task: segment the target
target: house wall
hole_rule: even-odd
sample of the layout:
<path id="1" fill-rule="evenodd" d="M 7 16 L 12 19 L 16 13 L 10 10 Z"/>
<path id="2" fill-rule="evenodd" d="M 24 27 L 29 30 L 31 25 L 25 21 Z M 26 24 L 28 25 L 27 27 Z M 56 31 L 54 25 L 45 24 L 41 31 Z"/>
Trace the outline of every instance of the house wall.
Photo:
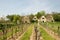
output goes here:
<path id="1" fill-rule="evenodd" d="M 42 16 L 40 19 L 41 22 L 46 22 L 46 20 L 45 16 Z"/>

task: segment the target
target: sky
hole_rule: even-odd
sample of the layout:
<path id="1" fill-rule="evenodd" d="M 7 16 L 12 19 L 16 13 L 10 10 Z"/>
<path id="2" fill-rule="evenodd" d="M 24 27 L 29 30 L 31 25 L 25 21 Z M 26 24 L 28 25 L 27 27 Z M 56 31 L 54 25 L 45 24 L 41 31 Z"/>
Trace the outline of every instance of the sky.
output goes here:
<path id="1" fill-rule="evenodd" d="M 47 12 L 60 12 L 60 0 L 0 0 L 0 16 L 12 15 L 12 14 L 25 15 L 33 13 L 34 14 L 38 12 L 38 11 L 42 11 L 43 10 Z"/>

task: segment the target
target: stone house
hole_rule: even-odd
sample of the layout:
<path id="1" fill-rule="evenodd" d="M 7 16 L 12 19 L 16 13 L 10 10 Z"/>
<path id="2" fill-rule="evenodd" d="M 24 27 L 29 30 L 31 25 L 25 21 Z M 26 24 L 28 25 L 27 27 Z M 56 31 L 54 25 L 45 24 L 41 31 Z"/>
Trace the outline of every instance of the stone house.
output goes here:
<path id="1" fill-rule="evenodd" d="M 37 21 L 38 19 L 35 15 L 33 18 L 34 21 Z"/>
<path id="2" fill-rule="evenodd" d="M 52 16 L 53 15 L 48 14 L 50 15 L 42 16 L 40 17 L 40 21 L 45 22 L 54 22 L 54 20 Z"/>
<path id="3" fill-rule="evenodd" d="M 46 16 L 47 22 L 54 22 L 53 16 L 51 14 L 47 14 Z"/>
<path id="4" fill-rule="evenodd" d="M 22 22 L 25 23 L 30 23 L 30 21 L 29 16 L 23 16 L 22 18 Z"/>
<path id="5" fill-rule="evenodd" d="M 47 21 L 45 16 L 41 16 L 40 19 L 41 22 L 46 22 Z"/>
<path id="6" fill-rule="evenodd" d="M 35 21 L 37 24 L 38 20 L 38 19 L 35 15 L 32 20 L 33 24 Z"/>

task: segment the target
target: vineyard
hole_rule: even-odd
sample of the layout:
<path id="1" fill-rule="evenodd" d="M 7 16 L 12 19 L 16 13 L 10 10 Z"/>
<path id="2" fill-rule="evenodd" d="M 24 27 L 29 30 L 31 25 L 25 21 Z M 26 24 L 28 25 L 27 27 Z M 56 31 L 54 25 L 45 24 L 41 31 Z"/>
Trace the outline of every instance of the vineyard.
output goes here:
<path id="1" fill-rule="evenodd" d="M 0 40 L 60 40 L 60 0 L 0 0 Z"/>
<path id="2" fill-rule="evenodd" d="M 42 24 L 44 27 L 51 30 L 55 33 L 57 34 L 55 35 L 60 35 L 60 22 L 53 22 L 55 23 L 51 22 L 46 23 Z"/>
<path id="3" fill-rule="evenodd" d="M 0 23 L 0 40 L 60 40 L 60 24 L 59 20 L 60 20 L 59 18 L 55 18 L 57 17 L 55 16 L 60 17 L 59 13 L 57 14 L 45 14 L 45 12 L 43 11 L 39 12 L 36 13 L 38 14 L 32 15 L 34 14 L 24 16 L 16 15 L 8 15 L 5 17 L 9 20 L 5 20 L 4 18 L 1 18 Z M 43 15 L 44 15 L 44 16 L 43 17 Z"/>
<path id="4" fill-rule="evenodd" d="M 14 25 L 14 24 L 0 24 L 0 26 L 1 28 L 0 28 L 0 40 L 38 40 L 39 39 L 39 40 L 48 40 L 49 39 L 49 40 L 58 40 L 60 35 L 60 30 L 58 29 L 60 23 L 59 22 L 52 23 L 51 21 L 50 23 L 48 22 L 48 24 L 47 23 L 40 23 L 40 25 L 38 26 L 37 23 L 27 24 L 26 22 L 25 24 Z M 53 31 L 52 33 L 54 33 L 53 36 L 51 35 L 45 29 Z M 58 36 L 58 39 L 56 39 L 55 37 L 53 37 L 54 35 L 57 35 Z M 4 29 L 2 29 L 3 27 Z M 38 35 L 38 36 L 35 36 Z M 44 29 L 44 28 L 46 28 Z M 1 27 L 2 26 L 2 27 Z M 36 27 L 36 28 L 35 28 Z M 50 31 L 49 31 L 50 32 Z"/>

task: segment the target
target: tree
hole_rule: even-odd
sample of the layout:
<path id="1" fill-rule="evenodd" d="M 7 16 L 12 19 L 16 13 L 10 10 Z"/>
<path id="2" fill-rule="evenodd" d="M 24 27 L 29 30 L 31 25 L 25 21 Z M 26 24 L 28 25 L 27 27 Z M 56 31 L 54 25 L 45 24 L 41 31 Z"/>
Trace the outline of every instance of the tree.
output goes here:
<path id="1" fill-rule="evenodd" d="M 5 16 L 12 22 L 17 23 L 17 21 L 18 19 L 20 23 L 20 19 L 21 19 L 19 15 L 7 15 L 9 16 Z"/>
<path id="2" fill-rule="evenodd" d="M 53 13 L 53 17 L 55 21 L 60 21 L 60 13 Z"/>
<path id="3" fill-rule="evenodd" d="M 29 18 L 32 23 L 32 20 L 34 16 L 32 13 L 30 16 L 29 14 Z"/>
<path id="4" fill-rule="evenodd" d="M 38 11 L 36 15 L 38 19 L 43 15 L 45 15 L 45 11 L 40 11 L 39 13 Z"/>
<path id="5" fill-rule="evenodd" d="M 11 21 L 13 21 L 13 16 L 15 15 L 7 15 L 6 17 Z"/>

